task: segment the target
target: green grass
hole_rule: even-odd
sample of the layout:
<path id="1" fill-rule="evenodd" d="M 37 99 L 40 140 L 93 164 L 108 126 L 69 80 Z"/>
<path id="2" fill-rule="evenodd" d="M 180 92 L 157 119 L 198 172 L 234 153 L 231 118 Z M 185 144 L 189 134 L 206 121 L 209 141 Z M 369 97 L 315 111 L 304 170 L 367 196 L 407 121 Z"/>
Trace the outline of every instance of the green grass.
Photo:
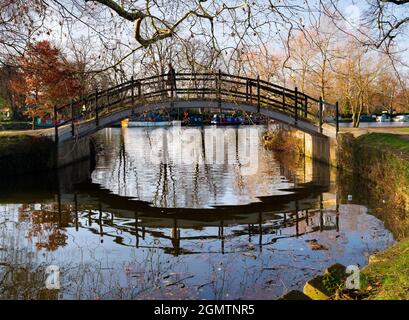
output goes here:
<path id="1" fill-rule="evenodd" d="M 354 161 L 355 166 L 354 170 L 360 175 L 373 181 L 377 184 L 373 189 L 374 194 L 382 195 L 391 209 L 391 214 L 394 214 L 393 205 L 398 205 L 403 215 L 393 217 L 401 222 L 398 223 L 404 224 L 407 219 L 409 178 L 409 139 L 403 135 L 388 133 L 368 133 L 357 138 L 355 142 Z M 364 293 L 370 293 L 368 299 L 409 299 L 409 238 L 403 238 L 395 245 L 376 255 L 377 261 L 370 264 L 362 270 L 362 284 L 364 289 L 371 288 Z M 409 133 L 409 128 L 399 128 L 405 130 Z M 387 177 L 389 183 L 384 183 Z"/>
<path id="2" fill-rule="evenodd" d="M 368 133 L 357 138 L 357 142 L 375 147 L 382 149 L 386 148 L 390 150 L 402 152 L 409 156 L 409 140 L 406 138 L 398 135 L 387 133 Z M 409 133 L 409 127 L 404 129 L 408 129 Z"/>
<path id="3" fill-rule="evenodd" d="M 366 286 L 366 290 L 370 285 L 369 295 L 368 299 L 381 300 L 409 300 L 409 239 L 406 239 L 399 242 L 385 251 L 376 255 L 378 261 L 370 264 L 362 270 L 362 277 Z"/>

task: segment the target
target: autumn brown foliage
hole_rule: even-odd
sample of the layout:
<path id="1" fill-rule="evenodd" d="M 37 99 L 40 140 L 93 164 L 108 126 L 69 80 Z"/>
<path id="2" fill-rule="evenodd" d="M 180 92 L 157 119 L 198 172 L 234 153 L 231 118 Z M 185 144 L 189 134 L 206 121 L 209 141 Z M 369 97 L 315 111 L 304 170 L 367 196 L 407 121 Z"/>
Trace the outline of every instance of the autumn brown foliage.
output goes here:
<path id="1" fill-rule="evenodd" d="M 25 113 L 34 121 L 35 117 L 51 114 L 54 106 L 68 102 L 69 100 L 77 98 L 82 89 L 78 76 L 78 71 L 75 64 L 68 61 L 59 49 L 55 47 L 48 41 L 41 41 L 29 46 L 24 56 L 18 58 L 19 70 L 16 77 L 12 80 L 11 85 L 15 98 L 26 104 Z"/>

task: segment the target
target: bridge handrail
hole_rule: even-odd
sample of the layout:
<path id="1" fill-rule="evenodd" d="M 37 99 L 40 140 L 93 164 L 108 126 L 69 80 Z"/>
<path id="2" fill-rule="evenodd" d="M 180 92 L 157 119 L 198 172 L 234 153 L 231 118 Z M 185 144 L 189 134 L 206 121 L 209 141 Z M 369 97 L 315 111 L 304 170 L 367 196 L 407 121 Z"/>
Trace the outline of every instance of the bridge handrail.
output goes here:
<path id="1" fill-rule="evenodd" d="M 105 110 L 110 113 L 110 107 L 120 104 L 133 104 L 137 101 L 143 102 L 152 98 L 168 98 L 169 91 L 172 99 L 184 99 L 180 96 L 195 94 L 204 98 L 220 101 L 224 98 L 234 98 L 244 100 L 248 103 L 257 105 L 258 111 L 263 106 L 271 107 L 292 115 L 296 122 L 298 118 L 309 121 L 317 121 L 321 129 L 323 122 L 323 111 L 325 105 L 332 107 L 336 110 L 336 128 L 338 132 L 338 103 L 330 104 L 321 98 L 317 99 L 299 91 L 296 86 L 293 90 L 262 79 L 230 74 L 219 71 L 220 72 L 200 72 L 196 73 L 186 72 L 179 72 L 175 74 L 175 88 L 168 86 L 167 81 L 167 74 L 163 74 L 128 80 L 114 86 L 101 90 L 95 89 L 95 91 L 64 105 L 54 107 L 54 117 L 57 121 L 59 116 L 69 117 L 63 123 L 56 121 L 55 128 L 56 141 L 58 137 L 58 128 L 71 123 L 73 136 L 75 123 L 82 118 L 93 118 L 98 125 L 99 114 Z"/>

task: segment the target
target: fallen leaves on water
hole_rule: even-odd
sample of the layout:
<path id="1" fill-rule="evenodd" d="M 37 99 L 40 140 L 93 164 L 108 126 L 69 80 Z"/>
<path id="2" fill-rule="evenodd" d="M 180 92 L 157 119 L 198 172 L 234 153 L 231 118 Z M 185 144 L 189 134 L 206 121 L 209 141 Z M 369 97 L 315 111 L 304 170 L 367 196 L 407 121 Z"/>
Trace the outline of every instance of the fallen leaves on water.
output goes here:
<path id="1" fill-rule="evenodd" d="M 249 257 L 253 259 L 257 259 L 257 256 L 254 254 L 247 252 L 241 254 L 244 254 L 242 255 Z"/>
<path id="2" fill-rule="evenodd" d="M 328 250 L 328 248 L 318 243 L 316 239 L 311 239 L 313 240 L 306 240 L 306 241 L 311 249 L 314 250 Z"/>

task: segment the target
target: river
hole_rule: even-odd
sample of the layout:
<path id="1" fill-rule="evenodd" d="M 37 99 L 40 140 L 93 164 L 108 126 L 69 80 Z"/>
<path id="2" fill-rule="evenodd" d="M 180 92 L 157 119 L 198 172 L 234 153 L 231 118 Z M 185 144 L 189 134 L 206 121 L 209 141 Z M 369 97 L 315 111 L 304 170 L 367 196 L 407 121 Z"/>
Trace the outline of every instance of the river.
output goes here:
<path id="1" fill-rule="evenodd" d="M 84 162 L 53 173 L 0 181 L 0 299 L 275 299 L 291 289 L 302 289 L 304 282 L 336 262 L 348 265 L 365 266 L 369 255 L 390 246 L 396 237 L 374 213 L 373 209 L 348 177 L 341 179 L 335 170 L 306 158 L 286 157 L 264 149 L 259 140 L 265 127 L 253 126 L 251 131 L 225 127 L 213 132 L 209 126 L 202 129 L 188 128 L 149 129 L 141 128 L 109 128 L 96 133 L 97 158 L 95 164 Z M 313 250 L 309 241 L 313 241 L 321 246 L 320 250 Z"/>

